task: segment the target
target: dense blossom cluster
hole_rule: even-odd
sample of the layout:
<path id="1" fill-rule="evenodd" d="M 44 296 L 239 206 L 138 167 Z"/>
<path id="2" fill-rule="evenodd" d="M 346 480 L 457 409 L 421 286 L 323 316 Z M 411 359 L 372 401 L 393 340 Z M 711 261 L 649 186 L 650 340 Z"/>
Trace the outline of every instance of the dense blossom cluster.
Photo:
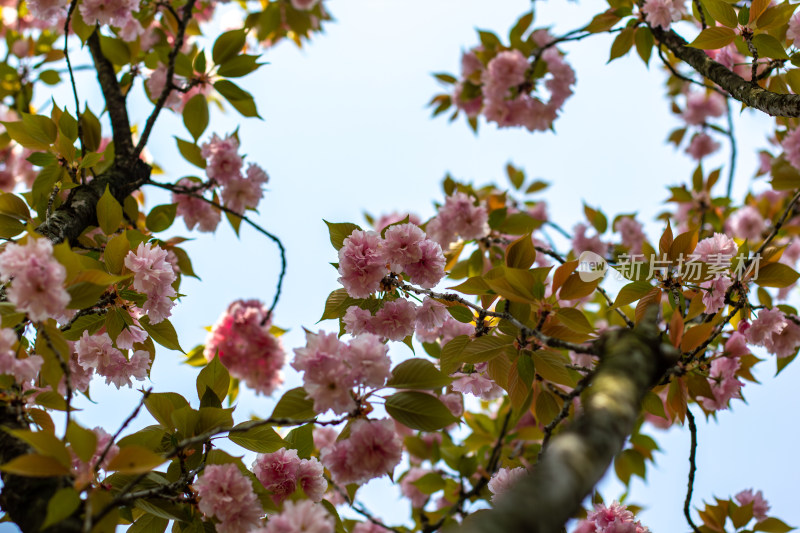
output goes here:
<path id="1" fill-rule="evenodd" d="M 602 504 L 597 504 L 594 510 L 588 514 L 587 519 L 582 521 L 572 533 L 649 533 L 650 530 L 646 527 L 642 526 L 640 522 L 635 520 L 633 513 L 625 506 L 614 501 L 609 508 Z"/>
<path id="2" fill-rule="evenodd" d="M 75 349 L 78 364 L 90 378 L 93 372 L 105 377 L 107 384 L 113 383 L 117 388 L 124 386 L 132 386 L 131 377 L 141 381 L 147 378 L 151 362 L 150 355 L 147 351 L 141 350 L 134 351 L 129 360 L 119 349 L 113 347 L 112 338 L 106 333 L 90 335 L 86 331 L 75 344 Z"/>
<path id="3" fill-rule="evenodd" d="M 320 455 L 322 463 L 330 472 L 335 483 L 345 485 L 351 483 L 361 484 L 378 477 L 391 473 L 400 462 L 403 449 L 402 443 L 394 428 L 394 423 L 388 419 L 373 420 L 357 419 L 350 425 L 350 435 L 322 449 Z"/>
<path id="4" fill-rule="evenodd" d="M 276 452 L 258 455 L 253 465 L 253 471 L 257 478 L 272 495 L 273 501 L 278 504 L 295 493 L 298 488 L 302 489 L 307 498 L 315 502 L 321 501 L 327 489 L 327 483 L 323 476 L 323 468 L 316 458 L 306 459 L 300 459 L 296 450 L 283 448 Z"/>
<path id="5" fill-rule="evenodd" d="M 262 523 L 260 519 L 264 514 L 258 498 L 254 492 L 251 481 L 243 474 L 235 464 L 208 465 L 194 485 L 199 500 L 198 508 L 204 515 L 218 519 L 215 529 L 221 533 L 243 533 L 259 527 Z"/>
<path id="6" fill-rule="evenodd" d="M 17 342 L 17 336 L 12 329 L 5 328 L 0 328 L 0 373 L 13 376 L 16 382 L 20 384 L 27 384 L 36 378 L 44 362 L 41 356 L 32 354 L 25 358 L 21 359 L 17 357 L 17 352 L 14 348 Z"/>
<path id="7" fill-rule="evenodd" d="M 345 239 L 339 253 L 339 280 L 350 295 L 356 298 L 366 298 L 379 289 L 381 281 L 391 271 L 398 273 L 405 272 L 413 282 L 427 288 L 435 286 L 444 275 L 445 260 L 440 245 L 428 238 L 420 228 L 413 224 L 409 223 L 388 227 L 383 238 L 375 232 L 355 230 Z"/>
<path id="8" fill-rule="evenodd" d="M 6 292 L 7 298 L 21 311 L 27 313 L 32 321 L 41 321 L 51 317 L 63 317 L 71 297 L 63 287 L 66 280 L 66 269 L 53 257 L 53 246 L 48 239 L 29 237 L 26 243 L 21 245 L 13 243 L 7 244 L 0 255 L 0 281 L 12 283 Z"/>
<path id="9" fill-rule="evenodd" d="M 550 128 L 564 103 L 572 94 L 572 87 L 575 82 L 575 73 L 557 49 L 551 45 L 553 38 L 546 30 L 536 30 L 531 37 L 540 48 L 535 61 L 544 64 L 549 75 L 543 83 L 550 95 L 547 101 L 535 95 L 536 83 L 541 80 L 535 79 L 532 63 L 523 53 L 516 49 L 500 51 L 485 64 L 479 55 L 483 56 L 481 47 L 465 53 L 462 57 L 462 79 L 456 84 L 452 97 L 455 106 L 472 119 L 482 113 L 489 122 L 494 122 L 500 127 L 524 127 L 530 131 L 544 131 Z"/>
<path id="10" fill-rule="evenodd" d="M 133 286 L 135 290 L 147 296 L 147 300 L 141 309 L 147 313 L 151 324 L 156 324 L 171 316 L 171 310 L 174 305 L 172 298 L 176 296 L 176 292 L 172 285 L 176 281 L 176 276 L 173 266 L 168 260 L 168 252 L 156 244 L 148 243 L 140 243 L 136 251 L 129 252 L 125 258 L 125 266 L 134 273 L 134 279 Z"/>
<path id="11" fill-rule="evenodd" d="M 321 331 L 316 334 L 310 332 L 306 334 L 307 346 L 295 349 L 296 356 L 291 366 L 297 370 L 304 372 L 303 378 L 304 388 L 314 403 L 315 412 L 323 413 L 330 409 L 337 414 L 348 414 L 358 407 L 353 390 L 382 387 L 391 375 L 390 368 L 391 362 L 387 354 L 389 348 L 376 336 L 366 332 L 345 343 L 339 340 L 335 334 Z"/>
<path id="12" fill-rule="evenodd" d="M 255 391 L 268 395 L 272 393 L 283 381 L 281 370 L 285 362 L 285 353 L 279 339 L 271 333 L 271 323 L 269 310 L 258 300 L 238 300 L 231 303 L 209 333 L 204 352 L 206 359 L 211 361 L 216 355 L 233 376 L 242 380 Z"/>
<path id="13" fill-rule="evenodd" d="M 182 179 L 176 184 L 182 189 L 173 193 L 172 199 L 177 205 L 177 214 L 184 217 L 187 228 L 192 229 L 197 226 L 199 231 L 210 232 L 215 230 L 221 218 L 220 210 L 202 197 L 204 190 L 220 188 L 221 202 L 224 207 L 240 215 L 249 209 L 256 209 L 263 195 L 263 187 L 269 180 L 267 173 L 258 165 L 250 163 L 244 169 L 244 160 L 239 154 L 239 141 L 233 134 L 222 138 L 214 134 L 210 140 L 201 146 L 201 155 L 206 161 L 206 174 L 209 179 L 207 183 L 197 182 L 187 178 Z"/>
<path id="14" fill-rule="evenodd" d="M 667 31 L 673 22 L 677 22 L 687 13 L 684 0 L 646 0 L 641 9 L 646 21 L 650 24 L 661 28 Z"/>

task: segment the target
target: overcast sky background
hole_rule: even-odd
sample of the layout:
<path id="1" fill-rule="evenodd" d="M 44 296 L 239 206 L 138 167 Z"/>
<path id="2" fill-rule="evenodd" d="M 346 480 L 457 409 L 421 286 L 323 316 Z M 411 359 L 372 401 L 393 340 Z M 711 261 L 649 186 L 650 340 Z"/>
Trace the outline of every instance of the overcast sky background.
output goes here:
<path id="1" fill-rule="evenodd" d="M 608 217 L 638 211 L 652 242 L 662 227 L 653 221 L 667 195 L 666 186 L 689 182 L 693 162 L 664 142 L 670 130 L 681 125 L 664 99 L 664 74 L 655 56 L 648 71 L 635 54 L 606 65 L 611 39 L 602 35 L 562 47 L 578 75 L 574 96 L 568 100 L 552 134 L 498 129 L 483 123 L 476 137 L 462 120 L 450 125 L 445 118 L 431 119 L 425 104 L 440 88 L 430 73 L 444 71 L 458 74 L 460 51 L 477 44 L 476 27 L 494 30 L 505 39 L 508 29 L 531 4 L 524 0 L 485 1 L 475 0 L 330 0 L 325 3 L 335 20 L 302 51 L 285 42 L 263 55 L 269 64 L 241 82 L 255 96 L 263 122 L 213 110 L 210 133 L 227 134 L 239 126 L 243 152 L 266 169 L 271 178 L 257 221 L 282 239 L 287 249 L 289 269 L 274 323 L 291 331 L 283 337 L 286 350 L 304 345 L 302 327 L 334 329 L 334 323 L 316 325 L 328 293 L 337 288 L 336 272 L 328 263 L 337 260 L 322 219 L 363 223 L 363 211 L 377 214 L 406 209 L 428 219 L 433 213 L 432 200 L 442 200 L 440 182 L 446 172 L 480 186 L 493 181 L 505 187 L 504 166 L 508 161 L 553 184 L 546 194 L 551 219 L 568 229 L 582 219 L 582 201 L 602 207 Z M 749 487 L 763 490 L 775 514 L 791 524 L 800 525 L 800 463 L 794 459 L 798 440 L 796 383 L 800 376 L 797 363 L 774 379 L 775 361 L 768 361 L 756 373 L 764 386 L 749 384 L 743 390 L 749 404 L 739 401 L 709 424 L 699 421 L 698 471 L 693 503 L 726 497 Z M 183 280 L 183 297 L 172 318 L 185 350 L 205 341 L 206 330 L 235 298 L 257 298 L 271 302 L 280 264 L 274 245 L 244 226 L 239 240 L 224 222 L 214 236 L 188 232 L 180 220 L 169 232 L 197 239 L 185 245 L 202 280 Z M 688 468 L 689 432 L 677 427 L 669 432 L 649 429 L 663 449 L 645 484 L 636 478 L 627 501 L 647 507 L 639 516 L 654 532 L 688 530 L 682 515 Z M 82 400 L 78 420 L 91 427 L 99 424 L 112 433 L 138 400 L 139 392 L 115 389 L 95 380 L 91 388 L 96 405 Z M 754 150 L 764 147 L 769 118 L 746 114 L 735 119 L 740 153 L 734 198 L 742 199 L 756 168 Z M 178 115 L 160 117 L 149 150 L 171 181 L 196 172 L 179 157 L 172 136 L 189 137 Z M 579 27 L 604 8 L 600 1 L 537 3 L 536 26 L 553 26 L 556 35 Z M 182 355 L 161 349 L 151 376 L 155 391 L 175 391 L 195 400 L 194 369 L 181 365 Z M 358 493 L 365 505 L 390 523 L 400 523 L 409 516 L 409 503 L 398 501 L 385 477 Z M 277 398 L 258 397 L 243 388 L 236 420 L 269 415 Z M 99 114 L 100 95 L 91 71 L 79 73 L 80 96 Z M 141 125 L 151 109 L 137 88 L 132 119 Z M 601 485 L 606 500 L 620 498 L 625 488 L 612 479 Z M 162 191 L 146 189 L 149 206 L 170 201 Z M 390 354 L 398 360 L 411 355 L 407 347 L 393 344 Z M 297 375 L 287 366 L 286 390 L 301 383 Z M 57 102 L 72 107 L 70 94 L 61 90 Z M 727 165 L 727 145 L 712 163 Z M 154 423 L 145 412 L 132 427 Z"/>

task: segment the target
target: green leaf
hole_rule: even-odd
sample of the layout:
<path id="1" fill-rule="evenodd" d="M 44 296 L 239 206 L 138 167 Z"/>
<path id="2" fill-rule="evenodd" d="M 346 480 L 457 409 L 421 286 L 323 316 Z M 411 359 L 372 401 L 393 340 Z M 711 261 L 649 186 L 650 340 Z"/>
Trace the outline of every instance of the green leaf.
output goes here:
<path id="1" fill-rule="evenodd" d="M 209 121 L 209 114 L 207 101 L 203 94 L 195 94 L 186 104 L 183 111 L 183 121 L 185 126 L 196 142 L 207 128 Z"/>
<path id="2" fill-rule="evenodd" d="M 172 413 L 177 409 L 190 406 L 188 402 L 184 397 L 176 393 L 151 393 L 145 401 L 145 406 L 154 418 L 164 427 L 173 428 L 172 417 Z"/>
<path id="3" fill-rule="evenodd" d="M 243 432 L 237 432 L 235 428 L 243 426 L 246 422 L 234 427 L 229 434 L 229 439 L 245 449 L 259 453 L 271 453 L 276 451 L 285 446 L 284 441 L 272 427 L 265 425 L 255 427 Z"/>
<path id="4" fill-rule="evenodd" d="M 723 0 L 702 0 L 703 5 L 715 20 L 730 28 L 736 28 L 738 25 L 738 21 L 736 13 L 733 7 L 728 3 Z"/>
<path id="5" fill-rule="evenodd" d="M 144 514 L 134 522 L 127 530 L 128 533 L 163 533 L 166 529 L 169 523 L 169 519 L 151 514 Z"/>
<path id="6" fill-rule="evenodd" d="M 81 503 L 80 496 L 74 488 L 70 487 L 66 487 L 58 490 L 49 500 L 45 520 L 41 527 L 42 530 L 61 522 L 67 519 L 77 510 Z"/>
<path id="7" fill-rule="evenodd" d="M 107 242 L 103 255 L 108 271 L 114 274 L 119 274 L 123 271 L 124 259 L 131 250 L 130 243 L 124 232 L 114 236 Z"/>
<path id="8" fill-rule="evenodd" d="M 222 33 L 216 40 L 213 46 L 212 53 L 213 62 L 217 65 L 221 65 L 227 61 L 235 57 L 241 52 L 245 45 L 247 33 L 245 29 L 239 29 Z"/>
<path id="9" fill-rule="evenodd" d="M 138 445 L 128 445 L 120 448 L 119 452 L 110 460 L 106 470 L 130 474 L 142 474 L 150 471 L 167 461 L 166 458 Z"/>
<path id="10" fill-rule="evenodd" d="M 258 63 L 257 64 L 258 56 L 254 55 L 239 55 L 227 61 L 219 67 L 217 72 L 220 76 L 228 78 L 233 77 L 239 77 L 244 76 L 258 69 L 262 65 Z"/>
<path id="11" fill-rule="evenodd" d="M 182 348 L 180 347 L 177 334 L 173 326 L 169 320 L 165 319 L 157 324 L 151 324 L 148 316 L 144 316 L 139 321 L 142 326 L 152 338 L 157 343 L 169 349 L 183 352 Z"/>
<path id="12" fill-rule="evenodd" d="M 789 59 L 789 57 L 781 43 L 774 37 L 768 34 L 763 33 L 753 36 L 752 41 L 760 58 Z"/>
<path id="13" fill-rule="evenodd" d="M 460 305 L 454 305 L 447 308 L 448 311 L 452 317 L 460 322 L 468 324 L 475 320 L 475 316 L 472 311 L 468 308 L 464 306 Z"/>
<path id="14" fill-rule="evenodd" d="M 57 71 L 50 69 L 39 72 L 39 79 L 46 84 L 51 85 L 57 85 L 61 80 L 60 74 Z"/>
<path id="15" fill-rule="evenodd" d="M 575 372 L 569 370 L 564 366 L 570 362 L 560 353 L 548 350 L 541 350 L 533 352 L 532 356 L 536 371 L 541 376 L 545 379 L 552 382 L 573 387 L 577 384 L 577 380 L 575 376 Z"/>
<path id="16" fill-rule="evenodd" d="M 224 401 L 228 391 L 230 382 L 230 376 L 228 370 L 223 366 L 218 357 L 214 357 L 200 372 L 196 382 L 198 398 L 202 399 L 205 393 L 206 389 L 211 389 L 220 401 Z"/>
<path id="17" fill-rule="evenodd" d="M 6 430 L 12 435 L 28 444 L 38 453 L 58 460 L 63 466 L 67 468 L 71 466 L 71 458 L 64 443 L 52 433 L 47 431 L 11 430 Z"/>
<path id="18" fill-rule="evenodd" d="M 688 46 L 706 50 L 723 48 L 732 42 L 737 35 L 733 29 L 725 27 L 709 27 L 702 31 Z"/>
<path id="19" fill-rule="evenodd" d="M 170 227 L 173 223 L 177 213 L 177 204 L 164 204 L 153 207 L 146 217 L 146 227 L 153 232 L 159 232 L 164 231 Z"/>
<path id="20" fill-rule="evenodd" d="M 441 372 L 430 362 L 426 360 L 418 358 L 413 358 L 405 361 L 396 366 L 392 371 L 392 376 L 388 381 L 386 385 L 398 389 L 429 389 L 434 390 L 439 389 L 450 384 L 452 379 Z"/>
<path id="21" fill-rule="evenodd" d="M 97 449 L 97 435 L 92 431 L 82 427 L 73 421 L 70 421 L 66 434 L 67 439 L 70 444 L 72 450 L 83 462 L 88 463 Z"/>
<path id="22" fill-rule="evenodd" d="M 652 49 L 654 45 L 654 38 L 650 29 L 645 26 L 641 26 L 636 29 L 634 37 L 635 44 L 638 54 L 645 64 L 645 65 L 649 65 L 649 61 L 652 53 Z"/>
<path id="23" fill-rule="evenodd" d="M 57 133 L 57 128 L 55 123 L 48 117 L 40 115 L 31 115 L 23 112 L 22 117 L 22 121 L 14 122 L 1 122 L 5 127 L 8 134 L 12 139 L 24 147 L 34 150 L 46 151 L 53 143 L 56 139 Z"/>
<path id="24" fill-rule="evenodd" d="M 457 369 L 460 364 L 460 357 L 461 353 L 470 342 L 470 337 L 466 335 L 461 335 L 451 339 L 442 349 L 441 356 L 441 365 L 442 371 L 448 374 Z"/>
<path id="25" fill-rule="evenodd" d="M 102 134 L 100 122 L 97 117 L 93 114 L 91 110 L 87 107 L 84 112 L 80 114 L 80 120 L 82 127 L 84 145 L 88 151 L 95 152 L 99 147 L 102 140 Z"/>
<path id="26" fill-rule="evenodd" d="M 33 453 L 16 457 L 10 461 L 0 466 L 0 471 L 12 474 L 31 477 L 42 477 L 65 476 L 69 476 L 72 471 L 55 458 Z"/>
<path id="27" fill-rule="evenodd" d="M 25 225 L 15 218 L 5 215 L 0 214 L 0 238 L 6 239 L 10 239 L 22 233 L 25 229 Z"/>
<path id="28" fill-rule="evenodd" d="M 88 169 L 93 168 L 104 158 L 103 154 L 98 153 L 94 152 L 90 152 L 81 158 L 79 166 L 79 169 Z"/>
<path id="29" fill-rule="evenodd" d="M 385 405 L 386 412 L 394 419 L 410 428 L 425 431 L 434 431 L 450 425 L 458 421 L 441 401 L 429 394 L 414 391 L 398 392 L 386 398 Z"/>
<path id="30" fill-rule="evenodd" d="M 107 285 L 100 285 L 93 283 L 84 281 L 80 281 L 67 287 L 67 291 L 70 296 L 70 303 L 66 306 L 70 309 L 82 309 L 90 307 L 96 304 L 101 296 L 105 293 L 108 287 Z"/>
<path id="31" fill-rule="evenodd" d="M 634 28 L 628 28 L 624 29 L 617 35 L 612 44 L 610 52 L 610 56 L 608 62 L 625 55 L 630 50 L 634 43 Z"/>
<path id="32" fill-rule="evenodd" d="M 58 119 L 58 127 L 62 134 L 67 137 L 70 141 L 74 142 L 78 137 L 78 122 L 68 111 L 64 111 Z"/>
<path id="33" fill-rule="evenodd" d="M 206 162 L 202 155 L 201 150 L 197 145 L 176 137 L 175 136 L 179 151 L 185 160 L 194 165 L 202 169 L 206 169 Z"/>
<path id="34" fill-rule="evenodd" d="M 617 308 L 634 302 L 640 299 L 653 290 L 654 287 L 647 281 L 635 281 L 626 285 L 619 291 L 612 307 Z"/>
<path id="35" fill-rule="evenodd" d="M 344 239 L 350 236 L 353 231 L 362 229 L 358 225 L 350 223 L 333 223 L 323 220 L 328 227 L 331 243 L 337 251 L 342 248 Z"/>
<path id="36" fill-rule="evenodd" d="M 754 275 L 753 280 L 757 285 L 764 287 L 768 287 L 785 288 L 795 283 L 800 275 L 792 268 L 782 263 L 770 263 L 758 269 L 757 275 Z"/>
<path id="37" fill-rule="evenodd" d="M 105 57 L 115 65 L 122 66 L 131 62 L 131 54 L 126 43 L 120 39 L 113 38 L 102 35 L 100 35 L 100 43 L 102 52 Z"/>
<path id="38" fill-rule="evenodd" d="M 119 227 L 122 221 L 122 207 L 110 192 L 108 184 L 105 190 L 97 204 L 97 216 L 98 222 L 101 228 L 106 235 L 112 235 Z"/>
<path id="39" fill-rule="evenodd" d="M 2 193 L 0 196 L 0 214 L 11 216 L 22 220 L 26 220 L 30 219 L 30 209 L 26 203 L 17 195 L 10 193 Z"/>
<path id="40" fill-rule="evenodd" d="M 220 80 L 214 83 L 214 88 L 241 114 L 246 117 L 256 117 L 260 118 L 257 111 L 253 96 L 239 87 L 235 84 L 227 80 Z"/>
<path id="41" fill-rule="evenodd" d="M 309 459 L 314 449 L 313 436 L 313 423 L 309 423 L 295 428 L 288 433 L 285 440 L 287 447 L 296 450 L 300 458 Z"/>
<path id="42" fill-rule="evenodd" d="M 769 517 L 764 520 L 756 523 L 753 529 L 755 531 L 762 531 L 768 533 L 787 533 L 795 528 L 789 526 L 778 518 Z"/>
<path id="43" fill-rule="evenodd" d="M 523 269 L 527 269 L 532 266 L 536 258 L 536 251 L 533 244 L 531 234 L 526 234 L 509 244 L 506 249 L 505 258 L 505 263 L 507 267 Z"/>
<path id="44" fill-rule="evenodd" d="M 762 30 L 777 28 L 787 23 L 799 4 L 792 4 L 788 2 L 783 2 L 783 3 L 770 7 L 763 12 L 759 17 L 756 22 L 757 27 Z"/>
<path id="45" fill-rule="evenodd" d="M 309 420 L 316 417 L 316 413 L 313 408 L 313 401 L 306 397 L 306 391 L 301 387 L 289 390 L 285 393 L 278 402 L 270 418 L 298 420 Z"/>

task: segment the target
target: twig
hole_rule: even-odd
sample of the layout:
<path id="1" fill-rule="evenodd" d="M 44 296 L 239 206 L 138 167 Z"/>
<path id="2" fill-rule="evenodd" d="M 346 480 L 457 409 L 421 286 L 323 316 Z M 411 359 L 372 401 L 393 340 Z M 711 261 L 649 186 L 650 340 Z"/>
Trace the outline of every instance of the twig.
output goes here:
<path id="1" fill-rule="evenodd" d="M 690 511 L 691 502 L 696 471 L 697 470 L 696 461 L 697 435 L 697 430 L 694 417 L 688 408 L 686 412 L 691 436 L 691 443 L 689 460 L 690 466 L 688 478 L 686 498 L 684 504 L 684 514 L 688 523 L 692 529 L 694 533 L 700 533 L 699 529 L 692 519 Z"/>
<path id="2" fill-rule="evenodd" d="M 44 324 L 40 323 L 38 329 L 38 333 L 42 335 L 48 347 L 55 355 L 64 374 L 66 392 L 65 425 L 65 433 L 64 438 L 66 441 L 66 432 L 70 424 L 72 407 L 71 406 L 72 395 L 73 391 L 71 381 L 71 371 L 68 362 L 63 357 L 60 351 L 56 349 L 50 337 L 45 328 Z"/>
<path id="3" fill-rule="evenodd" d="M 562 409 L 555 418 L 544 427 L 544 435 L 541 447 L 538 455 L 537 462 L 541 459 L 545 451 L 552 436 L 554 429 L 568 416 L 573 400 L 583 392 L 590 382 L 594 375 L 594 371 L 591 371 L 579 381 L 574 389 L 567 394 L 563 401 Z"/>
<path id="4" fill-rule="evenodd" d="M 352 510 L 364 517 L 372 523 L 390 531 L 397 533 L 404 533 L 403 530 L 387 525 L 375 516 L 361 504 L 350 498 L 349 494 L 331 479 L 325 476 L 325 478 L 338 494 L 344 498 Z"/>
<path id="5" fill-rule="evenodd" d="M 383 280 L 404 291 L 419 294 L 424 294 L 432 298 L 460 303 L 488 317 L 500 318 L 506 320 L 519 329 L 521 335 L 527 342 L 528 338 L 534 337 L 549 347 L 570 350 L 577 353 L 596 354 L 594 347 L 575 344 L 546 335 L 538 329 L 532 329 L 507 312 L 490 311 L 455 294 L 449 293 L 438 293 L 428 289 L 418 288 L 400 281 L 395 276 L 389 276 Z"/>
<path id="6" fill-rule="evenodd" d="M 726 107 L 726 111 L 728 127 L 727 134 L 730 140 L 731 150 L 729 170 L 729 176 L 726 191 L 726 196 L 729 200 L 732 194 L 732 190 L 736 164 L 737 152 L 737 145 L 734 133 L 734 129 L 732 113 L 729 99 L 725 98 Z"/>
<path id="7" fill-rule="evenodd" d="M 501 453 L 510 420 L 512 414 L 512 410 L 510 407 L 503 421 L 498 438 L 492 450 L 486 469 L 487 476 L 482 476 L 472 487 L 468 492 L 462 492 L 459 496 L 459 500 L 451 506 L 449 510 L 435 523 L 423 526 L 423 533 L 431 533 L 437 530 L 444 524 L 445 520 L 461 509 L 465 501 L 479 494 L 484 487 L 487 486 L 491 477 L 497 470 L 500 463 Z"/>
<path id="8" fill-rule="evenodd" d="M 700 86 L 706 89 L 709 89 L 718 93 L 726 97 L 726 99 L 729 95 L 728 93 L 716 87 L 708 85 L 687 76 L 679 72 L 668 60 L 664 55 L 661 47 L 660 42 L 656 49 L 660 59 L 672 74 L 676 77 L 686 82 Z"/>
<path id="9" fill-rule="evenodd" d="M 793 197 L 782 215 L 775 224 L 770 234 L 753 255 L 753 258 L 760 255 L 773 240 L 793 210 L 795 205 L 800 199 L 800 188 Z M 752 258 L 747 261 L 745 267 L 749 266 L 752 261 Z"/>
<path id="10" fill-rule="evenodd" d="M 100 468 L 102 463 L 111 448 L 123 431 L 138 415 L 146 400 L 152 391 L 152 387 L 143 391 L 142 397 L 139 403 L 135 409 L 123 423 L 117 431 L 108 442 L 92 468 L 96 473 Z"/>
<path id="11" fill-rule="evenodd" d="M 693 0 L 694 5 L 696 9 L 699 14 L 702 29 L 706 29 L 707 27 L 707 23 L 705 18 L 705 14 L 703 10 L 703 7 L 700 1 L 701 0 Z"/>
<path id="12" fill-rule="evenodd" d="M 152 131 L 154 125 L 170 94 L 174 87 L 174 76 L 176 59 L 179 52 L 183 45 L 186 27 L 192 16 L 192 11 L 196 0 L 188 0 L 187 4 L 183 7 L 183 17 L 178 20 L 178 26 L 173 47 L 170 51 L 168 58 L 166 77 L 165 84 L 152 112 L 147 120 L 141 137 L 133 151 L 132 156 L 133 159 L 138 158 L 146 144 Z"/>
<path id="13" fill-rule="evenodd" d="M 117 296 L 115 292 L 113 291 L 102 296 L 95 305 L 77 311 L 69 321 L 59 329 L 63 332 L 68 331 L 75 323 L 81 317 L 93 314 L 100 314 L 108 311 L 106 307 L 113 303 Z"/>
<path id="14" fill-rule="evenodd" d="M 81 157 L 85 156 L 85 147 L 83 139 L 82 123 L 80 119 L 80 106 L 76 83 L 68 49 L 71 19 L 77 4 L 77 0 L 71 0 L 64 26 L 64 54 L 67 67 L 69 74 L 76 109 L 77 133 L 81 148 Z M 81 176 L 85 178 L 85 169 L 82 169 Z"/>
<path id="15" fill-rule="evenodd" d="M 281 262 L 281 268 L 274 297 L 266 316 L 262 322 L 262 326 L 270 318 L 277 304 L 281 294 L 284 279 L 287 269 L 286 251 L 283 244 L 279 238 L 251 220 L 246 216 L 206 198 L 202 195 L 175 185 L 160 183 L 149 180 L 145 183 L 151 185 L 167 190 L 202 200 L 214 206 L 222 211 L 236 216 L 256 230 L 274 242 L 279 249 Z"/>

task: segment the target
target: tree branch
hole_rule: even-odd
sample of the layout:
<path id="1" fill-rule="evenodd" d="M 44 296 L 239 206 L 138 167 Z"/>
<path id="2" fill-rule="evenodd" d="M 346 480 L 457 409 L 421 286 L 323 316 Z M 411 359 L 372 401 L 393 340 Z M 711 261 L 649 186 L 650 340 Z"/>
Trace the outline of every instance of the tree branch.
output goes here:
<path id="1" fill-rule="evenodd" d="M 748 106 L 759 110 L 771 116 L 794 117 L 800 117 L 800 95 L 775 93 L 762 88 L 753 82 L 745 80 L 724 66 L 708 57 L 703 50 L 687 46 L 688 42 L 672 30 L 665 31 L 659 27 L 649 26 L 656 40 L 666 46 L 675 56 L 688 64 L 704 77 L 715 83 L 737 100 Z"/>
<path id="2" fill-rule="evenodd" d="M 601 356 L 596 375 L 586 394 L 583 413 L 566 429 L 553 439 L 544 457 L 510 492 L 499 498 L 492 511 L 475 513 L 464 522 L 463 531 L 470 533 L 486 533 L 500 531 L 507 533 L 560 533 L 565 523 L 577 513 L 584 498 L 589 495 L 634 428 L 643 396 L 678 359 L 678 353 L 669 345 L 661 345 L 655 306 L 634 330 L 622 329 L 609 332 L 600 342 Z"/>
<path id="3" fill-rule="evenodd" d="M 87 41 L 95 66 L 99 82 L 109 115 L 112 128 L 115 156 L 115 165 L 130 165 L 133 154 L 133 145 L 130 125 L 125 98 L 119 85 L 113 65 L 102 53 L 99 37 L 99 29 L 96 28 Z"/>
<path id="4" fill-rule="evenodd" d="M 691 436 L 691 444 L 689 460 L 690 464 L 687 487 L 687 493 L 684 505 L 684 514 L 688 523 L 692 529 L 694 533 L 700 533 L 699 529 L 692 519 L 690 512 L 691 501 L 696 470 L 697 430 L 694 417 L 688 408 L 686 412 Z"/>

